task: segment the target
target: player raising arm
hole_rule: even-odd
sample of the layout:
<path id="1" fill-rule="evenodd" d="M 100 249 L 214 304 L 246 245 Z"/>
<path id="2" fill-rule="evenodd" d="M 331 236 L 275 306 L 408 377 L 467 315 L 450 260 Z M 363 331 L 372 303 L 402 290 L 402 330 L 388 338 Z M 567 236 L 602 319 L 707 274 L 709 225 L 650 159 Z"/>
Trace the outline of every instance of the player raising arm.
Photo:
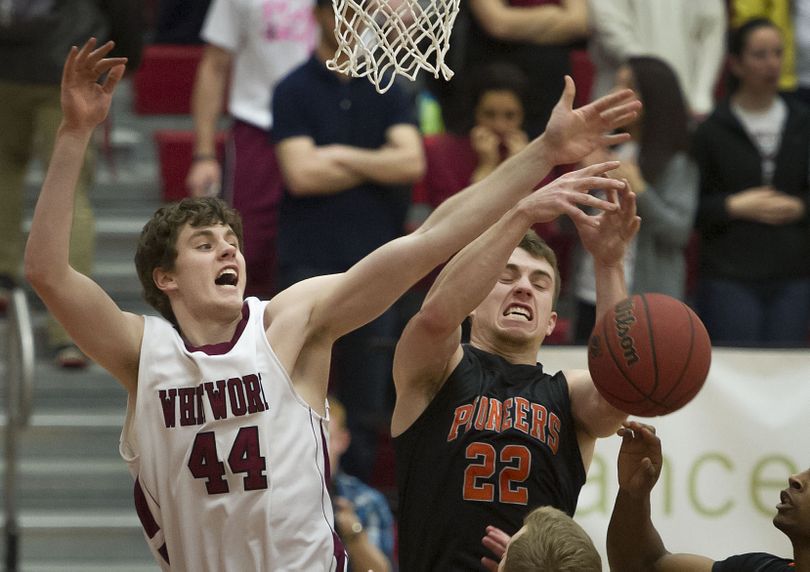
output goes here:
<path id="1" fill-rule="evenodd" d="M 114 375 L 130 393 L 120 450 L 134 476 L 136 505 L 150 549 L 164 570 L 333 570 L 345 567 L 345 554 L 333 529 L 333 515 L 326 488 L 326 394 L 332 344 L 337 338 L 377 317 L 422 276 L 471 240 L 530 191 L 554 164 L 575 162 L 598 146 L 624 140 L 625 136 L 604 134 L 634 117 L 639 105 L 630 91 L 617 93 L 575 111 L 571 107 L 575 90 L 570 79 L 545 133 L 484 180 L 442 204 L 416 232 L 385 245 L 342 274 L 318 277 L 298 283 L 268 302 L 243 297 L 246 273 L 239 215 L 217 199 L 191 199 L 159 209 L 143 229 L 135 263 L 147 299 L 164 318 L 124 313 L 96 283 L 69 267 L 68 250 L 74 189 L 82 157 L 94 128 L 106 117 L 115 85 L 124 72 L 123 60 L 105 58 L 113 44 L 97 47 L 92 39 L 80 49 L 73 48 L 66 63 L 62 87 L 63 116 L 49 169 L 37 204 L 26 253 L 26 275 L 42 299 L 85 352 Z M 549 187 L 546 217 L 567 213 L 586 224 L 579 205 L 615 210 L 616 206 L 586 194 L 594 175 L 616 167 L 614 162 L 569 177 L 568 186 Z"/>
<path id="2" fill-rule="evenodd" d="M 626 297 L 622 258 L 627 245 L 639 228 L 634 196 L 626 182 L 609 179 L 582 180 L 585 169 L 556 179 L 545 192 L 537 192 L 519 202 L 480 237 L 454 257 L 438 277 L 418 313 L 410 320 L 397 346 L 393 371 L 397 397 L 392 423 L 400 494 L 400 564 L 410 571 L 478 569 L 485 554 L 480 540 L 490 524 L 512 536 L 520 527 L 526 513 L 539 505 L 551 505 L 573 515 L 597 438 L 612 435 L 626 416 L 601 399 L 586 371 L 568 371 L 550 375 L 537 362 L 537 351 L 556 324 L 555 302 L 560 289 L 555 253 L 533 233 L 526 233 L 531 225 L 545 218 L 552 190 L 586 187 L 604 189 L 617 209 L 593 217 L 574 217 L 582 241 L 596 262 L 599 313 Z M 460 345 L 460 324 L 468 315 L 471 319 L 470 344 Z"/>
<path id="3" fill-rule="evenodd" d="M 668 552 L 651 519 L 650 493 L 659 478 L 662 467 L 661 443 L 653 427 L 636 422 L 627 422 L 619 431 L 622 441 L 618 459 L 618 475 L 619 487 L 607 535 L 607 549 L 610 568 L 619 572 L 810 572 L 810 469 L 788 478 L 788 486 L 782 493 L 773 524 L 788 536 L 793 546 L 795 562 L 766 553 L 751 553 L 738 555 L 716 562 L 706 557 L 690 554 L 673 554 Z"/>

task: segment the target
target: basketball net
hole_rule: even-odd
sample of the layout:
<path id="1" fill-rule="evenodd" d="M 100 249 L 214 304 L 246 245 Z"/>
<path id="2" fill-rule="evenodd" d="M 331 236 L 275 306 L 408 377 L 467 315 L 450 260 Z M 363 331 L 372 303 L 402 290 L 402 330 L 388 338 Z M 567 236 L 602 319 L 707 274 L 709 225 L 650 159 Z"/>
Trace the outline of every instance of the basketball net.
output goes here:
<path id="1" fill-rule="evenodd" d="M 460 0 L 332 0 L 336 22 L 335 35 L 338 42 L 338 48 L 334 57 L 326 62 L 327 68 L 355 77 L 367 77 L 380 93 L 385 93 L 394 81 L 396 73 L 414 81 L 420 69 L 424 69 L 438 79 L 440 72 L 446 81 L 453 77 L 453 72 L 444 62 L 454 21 L 459 10 Z"/>

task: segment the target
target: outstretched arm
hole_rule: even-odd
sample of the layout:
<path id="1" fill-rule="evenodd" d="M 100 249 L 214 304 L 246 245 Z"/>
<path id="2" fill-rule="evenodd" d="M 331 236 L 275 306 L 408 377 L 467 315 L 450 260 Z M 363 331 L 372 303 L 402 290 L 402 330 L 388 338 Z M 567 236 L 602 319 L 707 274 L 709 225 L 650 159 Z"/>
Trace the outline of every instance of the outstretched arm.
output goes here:
<path id="1" fill-rule="evenodd" d="M 624 257 L 627 248 L 639 229 L 640 220 L 636 213 L 636 197 L 625 179 L 626 191 L 622 193 L 607 188 L 608 199 L 621 207 L 617 210 L 600 214 L 598 227 L 582 224 L 575 220 L 578 233 L 584 247 L 594 259 L 597 297 L 596 311 L 599 318 L 628 295 L 624 274 Z M 609 436 L 617 430 L 626 415 L 609 404 L 596 389 L 588 372 L 583 370 L 566 372 L 573 416 L 575 420 L 580 448 L 586 468 L 589 464 L 597 438 Z"/>
<path id="2" fill-rule="evenodd" d="M 577 110 L 571 109 L 575 92 L 573 81 L 567 76 L 565 90 L 550 119 L 545 133 L 533 141 L 521 152 L 505 161 L 488 177 L 450 198 L 437 208 L 419 229 L 410 235 L 388 243 L 367 256 L 315 297 L 310 315 L 309 329 L 335 339 L 377 317 L 419 279 L 476 237 L 523 197 L 529 194 L 554 165 L 574 163 L 598 147 L 625 140 L 625 135 L 607 135 L 610 131 L 635 117 L 640 105 L 631 91 L 626 90 L 609 95 Z"/>
<path id="3" fill-rule="evenodd" d="M 96 42 L 92 38 L 80 49 L 72 48 L 64 68 L 61 95 L 63 115 L 46 177 L 36 206 L 25 254 L 25 276 L 52 313 L 84 352 L 112 373 L 130 392 L 135 389 L 143 321 L 141 317 L 121 311 L 112 300 L 95 282 L 71 268 L 68 259 L 75 188 L 85 153 L 94 128 L 106 118 L 114 89 L 124 72 L 125 58 L 104 58 L 113 48 L 112 41 L 96 49 Z M 99 84 L 96 80 L 105 74 L 106 78 Z"/>
<path id="4" fill-rule="evenodd" d="M 652 427 L 631 421 L 624 424 L 619 433 L 622 437 L 622 443 L 618 458 L 618 472 L 619 488 L 607 534 L 607 552 L 611 569 L 624 572 L 709 572 L 712 568 L 713 561 L 701 556 L 669 553 L 651 519 L 650 492 L 659 478 L 663 462 L 660 441 Z"/>
<path id="5" fill-rule="evenodd" d="M 584 225 L 594 224 L 595 217 L 589 217 L 577 205 L 586 205 L 613 210 L 617 206 L 588 194 L 589 189 L 606 185 L 618 189 L 624 183 L 599 176 L 618 164 L 614 162 L 594 165 L 562 176 L 518 203 L 477 239 L 462 250 L 444 268 L 429 292 L 419 312 L 410 320 L 398 344 L 394 361 L 394 377 L 397 393 L 397 403 L 392 424 L 394 435 L 404 431 L 421 413 L 461 359 L 460 338 L 460 324 L 484 299 L 503 275 L 510 257 L 531 224 L 551 221 L 561 214 L 567 214 Z M 553 291 L 554 285 L 544 280 L 527 287 Z"/>

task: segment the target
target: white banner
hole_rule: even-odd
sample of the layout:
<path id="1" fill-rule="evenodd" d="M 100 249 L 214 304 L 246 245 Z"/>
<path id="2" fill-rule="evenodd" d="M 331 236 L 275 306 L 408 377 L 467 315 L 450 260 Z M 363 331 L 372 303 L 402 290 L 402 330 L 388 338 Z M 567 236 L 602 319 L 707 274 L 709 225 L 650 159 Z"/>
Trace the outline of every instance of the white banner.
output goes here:
<path id="1" fill-rule="evenodd" d="M 742 552 L 763 551 L 786 557 L 792 557 L 792 549 L 786 537 L 771 525 L 780 491 L 788 486 L 787 477 L 810 467 L 810 353 L 806 350 L 743 350 L 714 348 L 709 376 L 699 395 L 681 410 L 667 416 L 641 420 L 655 426 L 662 441 L 665 465 L 652 497 L 653 520 L 669 551 L 699 554 L 718 560 Z M 605 541 L 608 524 L 617 489 L 616 462 L 620 439 L 616 436 L 599 441 L 586 485 L 580 495 L 576 519 L 592 537 L 605 562 Z M 539 358 L 547 372 L 573 368 L 588 368 L 585 347 L 547 347 L 540 351 Z"/>

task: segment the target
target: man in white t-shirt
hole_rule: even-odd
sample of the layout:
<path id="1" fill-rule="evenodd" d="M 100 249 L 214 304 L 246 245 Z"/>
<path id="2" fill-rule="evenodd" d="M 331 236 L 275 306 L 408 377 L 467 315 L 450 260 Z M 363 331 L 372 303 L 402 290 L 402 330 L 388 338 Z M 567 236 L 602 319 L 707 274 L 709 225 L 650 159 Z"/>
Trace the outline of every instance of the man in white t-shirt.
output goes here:
<path id="1" fill-rule="evenodd" d="M 207 44 L 198 69 L 192 102 L 195 133 L 193 162 L 186 180 L 191 196 L 212 196 L 222 190 L 229 202 L 242 214 L 247 241 L 244 247 L 247 264 L 251 271 L 246 294 L 268 297 L 274 293 L 274 278 L 278 205 L 282 195 L 282 182 L 271 138 L 271 98 L 274 87 L 289 71 L 307 59 L 317 42 L 318 30 L 312 14 L 313 0 L 213 0 L 201 33 Z M 216 154 L 215 137 L 229 77 L 228 112 L 233 121 L 230 134 L 224 175 Z"/>

